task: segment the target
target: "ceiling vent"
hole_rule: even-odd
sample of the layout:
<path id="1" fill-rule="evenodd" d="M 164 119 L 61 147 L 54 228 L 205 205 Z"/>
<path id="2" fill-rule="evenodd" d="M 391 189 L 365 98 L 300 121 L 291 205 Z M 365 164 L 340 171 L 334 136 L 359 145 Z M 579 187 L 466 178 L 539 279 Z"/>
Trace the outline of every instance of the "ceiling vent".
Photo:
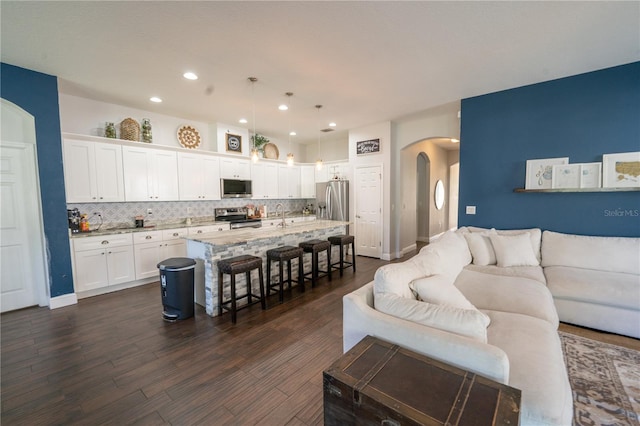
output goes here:
<path id="1" fill-rule="evenodd" d="M 324 128 L 326 129 L 321 129 L 320 131 L 325 133 L 330 132 L 335 130 L 332 128 Z"/>

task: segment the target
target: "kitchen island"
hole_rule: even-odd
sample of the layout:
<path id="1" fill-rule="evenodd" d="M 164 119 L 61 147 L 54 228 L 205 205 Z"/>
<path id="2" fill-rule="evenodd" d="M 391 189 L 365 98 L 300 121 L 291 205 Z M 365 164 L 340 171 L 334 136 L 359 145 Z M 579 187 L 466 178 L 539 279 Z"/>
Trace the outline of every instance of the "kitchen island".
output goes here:
<path id="1" fill-rule="evenodd" d="M 241 255 L 251 255 L 261 257 L 266 267 L 266 252 L 270 249 L 285 245 L 296 246 L 301 242 L 313 239 L 321 239 L 325 240 L 331 235 L 345 234 L 349 222 L 322 220 L 317 220 L 296 224 L 289 224 L 285 227 L 257 228 L 247 228 L 186 237 L 187 241 L 187 256 L 196 260 L 195 279 L 195 293 L 196 303 L 204 306 L 208 315 L 215 317 L 218 313 L 218 276 L 217 261 Z M 244 294 L 246 289 L 246 282 L 243 274 L 238 274 L 237 279 L 237 294 Z M 305 272 L 311 271 L 311 256 L 305 255 L 304 268 Z M 229 287 L 227 277 L 223 300 L 229 299 Z M 320 268 L 323 269 L 327 266 L 325 256 L 320 256 Z M 337 259 L 339 249 L 335 246 L 335 253 L 331 255 Z M 257 280 L 254 273 L 254 288 L 257 293 Z M 267 272 L 265 267 L 265 282 Z M 240 303 L 246 303 L 243 299 Z"/>

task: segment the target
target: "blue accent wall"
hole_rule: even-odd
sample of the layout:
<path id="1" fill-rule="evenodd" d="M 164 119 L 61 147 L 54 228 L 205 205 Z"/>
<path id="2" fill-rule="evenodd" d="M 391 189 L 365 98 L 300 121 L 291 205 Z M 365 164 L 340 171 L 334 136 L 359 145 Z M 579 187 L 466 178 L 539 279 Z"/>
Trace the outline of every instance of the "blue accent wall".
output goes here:
<path id="1" fill-rule="evenodd" d="M 44 230 L 46 240 L 50 285 L 50 296 L 54 297 L 74 292 L 69 243 L 64 181 L 57 79 L 55 77 L 2 63 L 0 70 L 0 96 L 17 105 L 35 117 L 37 152 Z"/>
<path id="2" fill-rule="evenodd" d="M 460 183 L 459 202 L 459 226 L 475 226 L 508 229 L 535 227 L 561 232 L 587 235 L 640 237 L 640 192 L 574 193 L 513 193 L 514 188 L 524 188 L 527 159 L 569 157 L 569 163 L 600 162 L 603 154 L 640 151 L 640 62 L 629 64 L 551 81 L 462 100 L 461 107 Z M 465 215 L 466 205 L 477 205 L 477 215 Z"/>

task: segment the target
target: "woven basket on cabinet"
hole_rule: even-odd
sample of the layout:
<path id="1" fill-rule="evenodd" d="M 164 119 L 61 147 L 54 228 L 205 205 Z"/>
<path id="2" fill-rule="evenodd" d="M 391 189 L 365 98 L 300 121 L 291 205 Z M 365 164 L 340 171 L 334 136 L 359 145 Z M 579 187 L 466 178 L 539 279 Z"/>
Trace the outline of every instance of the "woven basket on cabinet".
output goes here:
<path id="1" fill-rule="evenodd" d="M 139 123 L 135 120 L 131 118 L 125 118 L 120 124 L 120 139 L 134 141 L 140 141 L 140 127 Z"/>

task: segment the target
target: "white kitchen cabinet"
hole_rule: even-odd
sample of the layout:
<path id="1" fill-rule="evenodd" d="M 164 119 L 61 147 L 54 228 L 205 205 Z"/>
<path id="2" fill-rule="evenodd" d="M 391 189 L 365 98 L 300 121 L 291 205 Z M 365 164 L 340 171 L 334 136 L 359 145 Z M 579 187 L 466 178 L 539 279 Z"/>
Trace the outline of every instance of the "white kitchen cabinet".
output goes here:
<path id="1" fill-rule="evenodd" d="M 204 154 L 188 153 L 179 152 L 178 157 L 179 193 L 180 200 L 220 200 L 220 167 L 218 157 Z"/>
<path id="2" fill-rule="evenodd" d="M 74 254 L 74 281 L 76 291 L 80 292 L 132 281 L 135 279 L 135 271 L 132 234 L 117 234 L 119 235 L 77 238 L 73 240 Z"/>
<path id="3" fill-rule="evenodd" d="M 300 183 L 301 183 L 300 168 L 299 166 L 278 165 L 278 199 L 286 199 L 301 198 Z"/>
<path id="4" fill-rule="evenodd" d="M 72 139 L 65 139 L 63 145 L 64 169 L 66 200 L 69 203 L 103 202 L 120 202 L 125 200 L 124 189 L 122 150 L 120 145 Z"/>
<path id="5" fill-rule="evenodd" d="M 220 159 L 220 178 L 238 179 L 247 180 L 251 179 L 251 162 L 246 159 L 238 159 L 232 158 L 224 157 Z"/>
<path id="6" fill-rule="evenodd" d="M 300 166 L 300 173 L 301 179 L 300 184 L 301 198 L 306 199 L 315 199 L 315 166 Z"/>
<path id="7" fill-rule="evenodd" d="M 218 232 L 228 230 L 230 230 L 230 224 L 226 223 L 219 224 L 202 226 L 196 226 L 188 228 L 188 235 L 191 236 L 205 234 L 214 232 Z"/>
<path id="8" fill-rule="evenodd" d="M 171 151 L 142 147 L 122 146 L 123 154 L 125 201 L 174 201 L 179 199 L 177 155 L 175 151 Z"/>
<path id="9" fill-rule="evenodd" d="M 274 163 L 259 162 L 251 165 L 252 189 L 253 194 L 252 198 L 255 200 L 266 199 L 274 199 L 278 198 L 278 165 Z"/>
<path id="10" fill-rule="evenodd" d="M 159 262 L 172 257 L 184 257 L 186 254 L 186 241 L 180 238 L 187 235 L 186 229 L 173 229 L 171 230 L 161 230 L 155 231 L 137 232 L 133 234 L 134 249 L 135 257 L 135 274 L 137 280 L 153 277 L 157 277 L 159 273 L 157 266 Z"/>

